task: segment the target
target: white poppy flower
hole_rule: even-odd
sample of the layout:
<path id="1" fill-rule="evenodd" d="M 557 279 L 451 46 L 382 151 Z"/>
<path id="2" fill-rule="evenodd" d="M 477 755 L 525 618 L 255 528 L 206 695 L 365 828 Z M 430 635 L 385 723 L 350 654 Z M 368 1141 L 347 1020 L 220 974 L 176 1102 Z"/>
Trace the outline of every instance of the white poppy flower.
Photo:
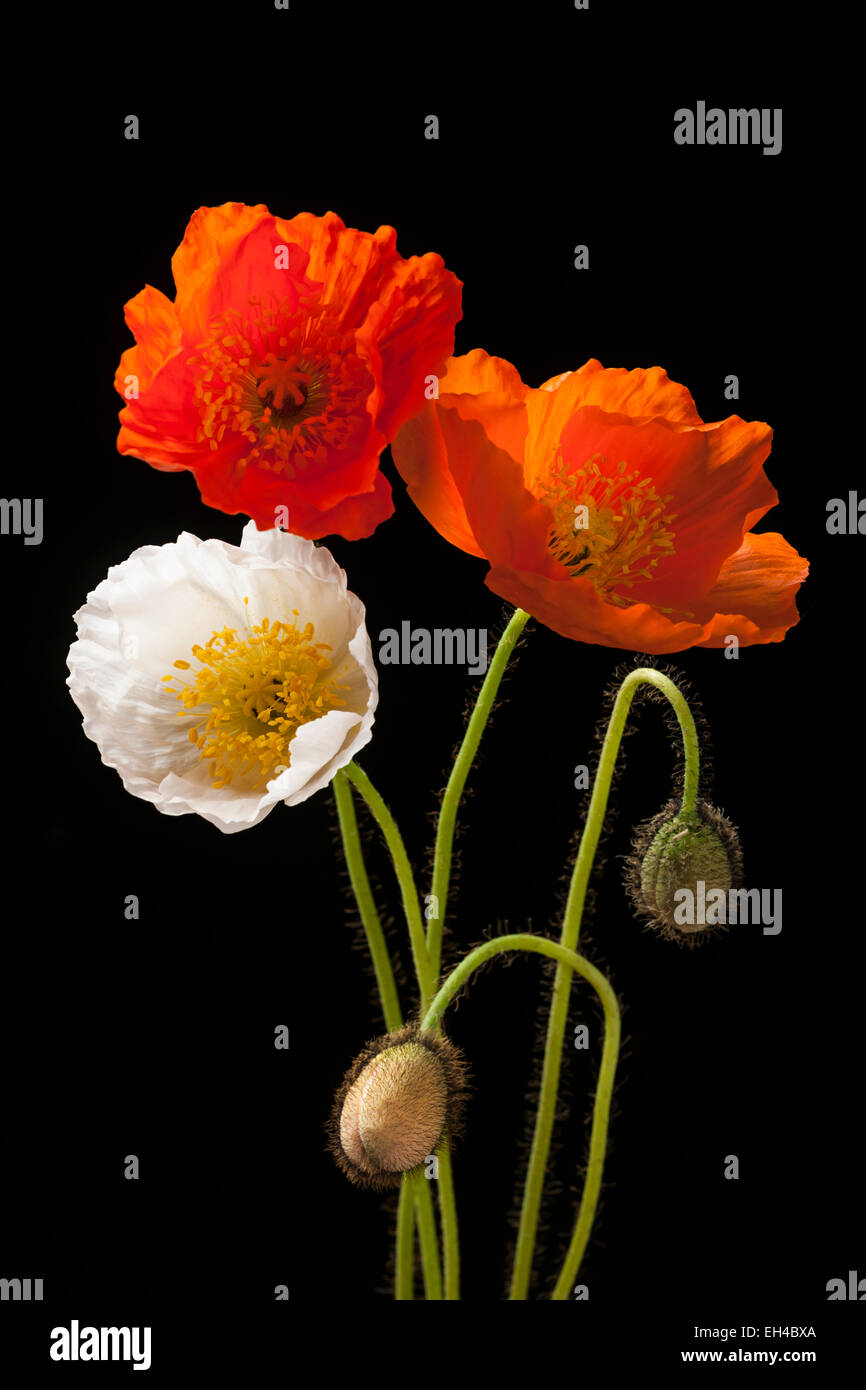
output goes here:
<path id="1" fill-rule="evenodd" d="M 79 637 L 70 649 L 68 686 L 105 764 L 117 770 L 127 790 L 171 816 L 196 812 L 226 833 L 257 824 L 279 802 L 296 805 L 327 784 L 369 741 L 379 693 L 362 603 L 347 590 L 346 575 L 326 549 L 277 529 L 260 532 L 252 521 L 244 529 L 240 547 L 183 533 L 174 544 L 142 547 L 108 573 L 75 616 Z"/>

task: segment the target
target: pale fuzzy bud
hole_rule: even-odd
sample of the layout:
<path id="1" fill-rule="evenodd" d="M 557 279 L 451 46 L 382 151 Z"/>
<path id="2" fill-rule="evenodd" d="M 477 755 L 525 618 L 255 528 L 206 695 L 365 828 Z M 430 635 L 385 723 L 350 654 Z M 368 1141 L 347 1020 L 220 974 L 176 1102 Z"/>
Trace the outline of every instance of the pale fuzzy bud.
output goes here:
<path id="1" fill-rule="evenodd" d="M 444 1128 L 447 1096 L 444 1068 L 434 1053 L 417 1043 L 408 1043 L 384 1050 L 368 1063 L 347 1093 L 341 1112 L 340 1133 L 343 1149 L 352 1162 L 363 1169 L 378 1172 L 405 1172 L 417 1166 L 435 1149 Z"/>
<path id="2" fill-rule="evenodd" d="M 447 1041 L 410 1026 L 372 1042 L 350 1068 L 336 1096 L 329 1127 L 331 1152 L 352 1182 L 379 1188 L 398 1185 L 404 1173 L 418 1169 L 434 1151 L 447 1128 L 451 1136 L 458 1130 L 466 1087 L 465 1069 L 459 1052 Z"/>

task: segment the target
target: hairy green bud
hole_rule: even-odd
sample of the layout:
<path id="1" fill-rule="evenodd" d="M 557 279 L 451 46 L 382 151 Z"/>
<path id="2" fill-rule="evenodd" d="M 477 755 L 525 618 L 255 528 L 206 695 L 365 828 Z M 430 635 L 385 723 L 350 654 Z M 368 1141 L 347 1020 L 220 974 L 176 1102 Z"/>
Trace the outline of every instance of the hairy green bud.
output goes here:
<path id="1" fill-rule="evenodd" d="M 687 922 L 677 910 L 683 899 L 683 889 L 701 899 L 714 891 L 726 894 L 741 883 L 742 859 L 737 833 L 730 821 L 707 803 L 701 801 L 695 811 L 683 812 L 675 800 L 637 830 L 627 875 L 627 886 L 639 915 L 662 934 L 683 944 L 695 945 L 713 934 L 714 927 L 701 920 Z"/>

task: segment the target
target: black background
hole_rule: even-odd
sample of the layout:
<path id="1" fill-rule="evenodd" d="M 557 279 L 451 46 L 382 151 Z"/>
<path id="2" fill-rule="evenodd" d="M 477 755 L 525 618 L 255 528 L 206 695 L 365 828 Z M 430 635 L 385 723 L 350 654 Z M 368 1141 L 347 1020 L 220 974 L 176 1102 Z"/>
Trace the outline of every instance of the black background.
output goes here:
<path id="1" fill-rule="evenodd" d="M 80 31 L 77 63 L 34 74 L 34 98 L 14 149 L 16 253 L 7 288 L 12 352 L 4 494 L 45 497 L 43 545 L 4 536 L 0 550 L 6 599 L 4 940 L 2 982 L 3 1180 L 0 1276 L 44 1277 L 45 1303 L 0 1309 L 0 1354 L 54 1380 L 75 1370 L 47 1362 L 48 1330 L 71 1319 L 154 1326 L 154 1376 L 238 1354 L 269 1384 L 281 1377 L 305 1328 L 291 1304 L 314 1303 L 339 1319 L 389 1295 L 389 1219 L 378 1197 L 350 1189 L 323 1149 L 330 1097 L 352 1057 L 381 1027 L 342 875 L 330 790 L 228 838 L 196 817 L 170 818 L 128 795 L 85 736 L 63 681 L 74 612 L 113 562 L 188 530 L 238 543 L 243 520 L 204 508 L 191 475 L 167 475 L 116 453 L 115 362 L 131 341 L 121 308 L 146 282 L 173 295 L 169 260 L 195 207 L 228 201 L 265 202 L 275 214 L 336 210 L 351 227 L 396 226 L 403 256 L 437 250 L 466 286 L 455 351 L 481 346 L 512 361 L 533 386 L 596 355 L 607 366 L 661 366 L 689 387 L 705 420 L 736 412 L 776 428 L 768 470 L 782 501 L 761 525 L 779 531 L 813 563 L 797 626 L 782 644 L 671 657 L 699 695 L 713 737 L 714 799 L 741 828 L 748 884 L 784 889 L 783 933 L 741 928 L 691 953 L 641 931 L 620 886 L 632 827 L 668 799 L 673 759 L 660 710 L 644 707 L 628 740 L 583 949 L 608 972 L 625 1006 L 625 1036 L 603 1200 L 582 1273 L 591 1301 L 573 1305 L 569 1330 L 675 1365 L 694 1326 L 816 1325 L 820 1365 L 840 1352 L 860 1310 L 826 1300 L 826 1280 L 866 1266 L 857 1207 L 863 1171 L 855 1126 L 862 955 L 857 787 L 859 634 L 853 537 L 826 535 L 826 501 L 859 486 L 863 466 L 846 436 L 834 315 L 844 310 L 845 202 L 832 167 L 838 151 L 826 106 L 783 76 L 781 9 L 727 6 L 698 19 L 672 7 L 477 7 L 471 34 L 459 10 L 292 6 L 180 12 L 190 31 L 152 10 L 101 37 Z M 448 960 L 496 929 L 557 931 L 563 877 L 589 794 L 574 790 L 574 765 L 591 762 L 605 688 L 628 653 L 571 643 L 531 623 L 469 784 Z M 523 1171 L 520 1143 L 546 972 L 536 959 L 489 967 L 451 1016 L 450 1034 L 468 1053 L 476 1088 L 456 1169 L 466 1300 L 501 1300 L 507 1292 L 507 1220 Z M 484 564 L 449 547 L 414 510 L 386 454 L 397 514 L 365 542 L 327 541 L 367 607 L 370 634 L 398 625 L 502 628 L 506 609 L 483 585 Z M 375 737 L 359 759 L 394 810 L 424 884 L 433 813 L 476 681 L 458 668 L 382 667 Z M 600 1043 L 600 1019 L 588 990 L 578 988 L 571 1021 L 589 1020 L 593 1049 L 565 1057 L 571 1097 L 535 1298 L 548 1294 L 571 1222 Z M 697 103 L 784 108 L 784 149 L 676 147 L 672 112 Z M 390 864 L 371 833 L 369 858 L 384 912 L 399 910 Z M 272 1047 L 277 1023 L 291 1027 L 290 1052 Z M 139 114 L 141 140 L 124 140 L 124 116 Z M 141 1180 L 124 1180 L 124 1155 L 139 1155 Z M 589 245 L 590 271 L 573 269 L 575 244 Z M 724 1157 L 739 1155 L 740 1181 L 723 1179 Z M 424 140 L 426 114 L 440 116 L 439 142 Z M 140 921 L 123 919 L 128 893 L 140 896 Z M 722 397 L 727 374 L 739 376 L 739 402 Z"/>

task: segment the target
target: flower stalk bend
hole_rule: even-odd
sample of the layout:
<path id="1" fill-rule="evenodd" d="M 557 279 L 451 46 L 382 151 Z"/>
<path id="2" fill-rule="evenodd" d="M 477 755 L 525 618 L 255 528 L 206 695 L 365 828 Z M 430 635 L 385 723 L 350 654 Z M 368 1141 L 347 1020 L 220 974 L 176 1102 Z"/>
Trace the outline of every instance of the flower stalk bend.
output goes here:
<path id="1" fill-rule="evenodd" d="M 446 1008 L 472 973 L 495 954 L 515 950 L 539 953 L 557 960 L 559 968 L 570 974 L 577 972 L 593 986 L 602 1004 L 606 1024 L 591 1128 L 589 1158 L 575 1229 L 556 1285 L 551 1297 L 555 1301 L 567 1301 L 592 1229 L 602 1181 L 613 1089 L 621 1036 L 621 1017 L 615 993 L 607 978 L 586 959 L 559 943 L 526 932 L 493 939 L 469 953 L 445 981 L 424 1018 L 422 1029 L 437 1030 Z"/>
<path id="2" fill-rule="evenodd" d="M 684 697 L 670 679 L 653 668 L 637 668 L 625 678 L 617 695 L 603 743 L 586 820 L 570 883 L 560 940 L 565 949 L 574 951 L 577 947 L 585 899 L 608 802 L 612 778 L 629 711 L 639 685 L 650 684 L 663 693 L 676 713 L 683 741 L 684 767 L 682 810 L 693 811 L 697 801 L 699 774 L 699 745 L 694 720 Z M 545 1047 L 540 1093 L 521 1211 L 509 1299 L 524 1302 L 528 1293 L 545 1175 L 552 1134 L 573 971 L 560 963 L 556 969 Z"/>

